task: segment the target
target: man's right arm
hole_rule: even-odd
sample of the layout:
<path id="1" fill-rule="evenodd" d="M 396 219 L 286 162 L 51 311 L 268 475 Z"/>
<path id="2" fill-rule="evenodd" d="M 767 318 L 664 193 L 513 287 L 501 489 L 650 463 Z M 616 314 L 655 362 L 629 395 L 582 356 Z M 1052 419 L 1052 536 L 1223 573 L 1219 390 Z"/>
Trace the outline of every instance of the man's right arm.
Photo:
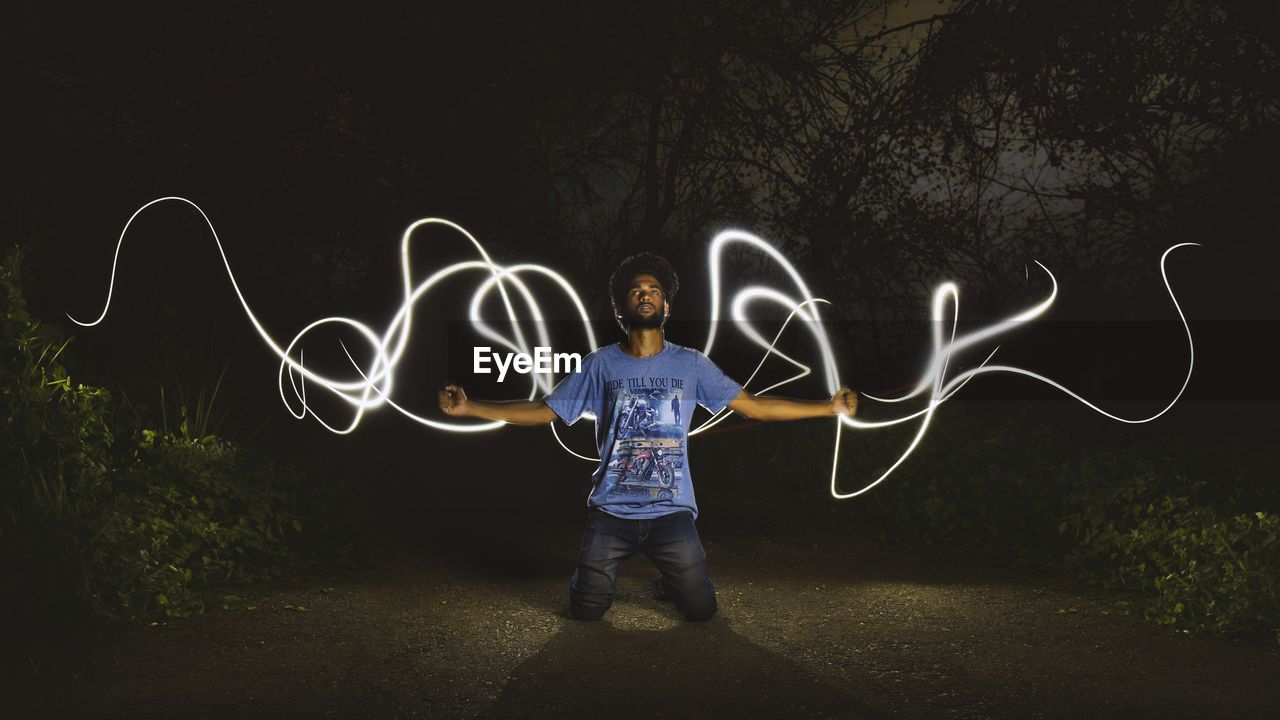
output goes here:
<path id="1" fill-rule="evenodd" d="M 494 402 L 473 400 L 468 398 L 464 389 L 456 385 L 447 385 L 437 393 L 441 411 L 451 417 L 470 417 L 501 421 L 512 424 L 531 425 L 547 424 L 554 421 L 558 416 L 543 400 Z"/>

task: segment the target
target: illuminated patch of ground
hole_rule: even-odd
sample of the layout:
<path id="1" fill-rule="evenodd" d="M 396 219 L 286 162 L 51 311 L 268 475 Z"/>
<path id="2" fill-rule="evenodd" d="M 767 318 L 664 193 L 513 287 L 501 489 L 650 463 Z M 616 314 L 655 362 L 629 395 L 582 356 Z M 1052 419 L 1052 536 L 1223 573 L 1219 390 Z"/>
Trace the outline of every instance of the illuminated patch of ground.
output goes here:
<path id="1" fill-rule="evenodd" d="M 816 545 L 809 540 L 703 534 L 720 599 L 720 614 L 710 623 L 692 624 L 646 594 L 653 567 L 641 557 L 624 563 L 615 606 L 602 622 L 578 623 L 567 615 L 567 579 L 580 527 L 519 534 L 521 554 L 467 554 L 459 537 L 341 579 L 280 582 L 250 600 L 248 607 L 153 628 L 130 628 L 118 634 L 74 675 L 56 676 L 37 688 L 25 714 L 56 717 L 153 716 L 266 718 L 285 717 L 786 717 L 790 718 L 1271 717 L 1280 703 L 1280 654 L 1275 646 L 1180 634 L 1113 612 L 1114 598 L 1048 578 L 1019 575 L 934 549 L 886 547 L 865 540 Z"/>

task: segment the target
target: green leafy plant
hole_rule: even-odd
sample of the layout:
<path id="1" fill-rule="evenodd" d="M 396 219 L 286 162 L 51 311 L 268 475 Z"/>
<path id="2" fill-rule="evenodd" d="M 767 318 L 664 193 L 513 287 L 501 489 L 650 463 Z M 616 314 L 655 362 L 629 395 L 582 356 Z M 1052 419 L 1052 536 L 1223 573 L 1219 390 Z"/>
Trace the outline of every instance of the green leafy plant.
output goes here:
<path id="1" fill-rule="evenodd" d="M 184 383 L 175 378 L 174 386 L 177 388 L 176 427 L 169 428 L 169 406 L 164 385 L 159 386 L 161 421 L 161 431 L 166 434 L 171 433 L 186 439 L 197 439 L 215 436 L 228 413 L 219 405 L 218 400 L 229 364 L 224 365 L 211 385 L 200 385 L 189 399 Z"/>
<path id="2" fill-rule="evenodd" d="M 257 470 L 233 444 L 211 436 L 195 439 L 145 430 L 134 452 L 134 462 L 116 479 L 114 495 L 89 522 L 95 533 L 86 546 L 89 594 L 98 615 L 136 620 L 158 614 L 179 617 L 204 611 L 230 585 L 264 579 L 287 565 L 294 555 L 284 539 L 301 528 L 301 522 L 291 508 L 292 499 L 273 487 L 260 466 Z"/>
<path id="3" fill-rule="evenodd" d="M 883 488 L 853 502 L 831 503 L 825 483 L 831 440 L 803 424 L 770 426 L 768 442 L 760 442 L 759 427 L 715 435 L 698 446 L 699 494 L 707 503 L 734 515 L 812 520 L 829 519 L 843 527 L 870 524 L 899 539 L 971 548 L 990 559 L 1064 571 L 1123 594 L 1116 602 L 1123 609 L 1177 629 L 1246 634 L 1273 633 L 1280 625 L 1280 502 L 1274 487 L 1275 453 L 1227 440 L 1199 445 L 1194 454 L 1173 442 L 1150 441 L 1117 447 L 1081 447 L 1044 427 L 1014 419 L 991 420 L 957 408 L 939 417 L 925 443 Z M 907 439 L 888 434 L 859 437 L 842 450 L 842 478 L 868 480 L 897 457 Z"/>
<path id="4" fill-rule="evenodd" d="M 1207 480 L 1179 474 L 1174 463 L 1164 459 L 1118 458 L 1113 453 L 1086 459 L 1076 470 L 1082 489 L 1070 498 L 1075 509 L 1059 522 L 1059 530 L 1074 541 L 1067 559 L 1074 572 L 1107 587 L 1132 591 L 1138 600 L 1130 605 L 1155 622 L 1180 628 L 1232 633 L 1257 632 L 1280 626 L 1280 516 L 1266 511 L 1238 512 L 1231 497 L 1211 503 Z"/>
<path id="5" fill-rule="evenodd" d="M 22 253 L 16 247 L 7 253 L 0 268 L 0 585 L 6 589 L 0 599 L 0 622 L 4 622 L 6 655 L 46 642 L 38 629 L 55 616 L 63 626 L 76 627 L 85 616 L 78 593 L 83 584 L 79 552 L 79 535 L 85 515 L 106 493 L 113 436 L 107 424 L 108 394 L 102 389 L 74 383 L 61 362 L 69 342 L 54 327 L 42 324 L 28 312 L 21 288 Z"/>
<path id="6" fill-rule="evenodd" d="M 17 248 L 7 253 L 0 271 L 0 574 L 5 592 L 0 600 L 5 659 L 30 666 L 58 629 L 88 624 L 91 616 L 129 621 L 196 614 L 232 595 L 231 586 L 264 578 L 287 568 L 295 557 L 290 542 L 302 527 L 295 494 L 301 486 L 294 472 L 215 435 L 222 375 L 209 391 L 191 394 L 196 405 L 188 412 L 185 395 L 179 394 L 178 425 L 170 432 L 152 430 L 138 407 L 119 414 L 106 390 L 74 382 L 63 364 L 70 342 L 55 327 L 41 323 L 27 309 L 22 290 L 22 253 Z M 122 435 L 135 441 L 121 444 L 111 425 L 131 428 Z"/>

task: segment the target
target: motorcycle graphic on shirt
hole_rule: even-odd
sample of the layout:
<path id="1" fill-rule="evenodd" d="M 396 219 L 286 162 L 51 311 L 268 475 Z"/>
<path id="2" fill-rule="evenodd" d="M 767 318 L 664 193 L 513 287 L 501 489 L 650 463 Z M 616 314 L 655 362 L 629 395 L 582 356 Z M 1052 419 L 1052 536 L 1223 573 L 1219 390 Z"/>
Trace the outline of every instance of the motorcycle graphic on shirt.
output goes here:
<path id="1" fill-rule="evenodd" d="M 616 413 L 615 428 L 615 439 L 629 438 L 638 436 L 647 437 L 650 430 L 658 424 L 658 412 L 656 399 L 651 396 L 660 391 L 652 390 L 632 392 L 622 396 L 622 408 Z"/>
<path id="2" fill-rule="evenodd" d="M 663 500 L 674 499 L 680 495 L 680 481 L 684 476 L 685 436 L 679 417 L 681 391 L 667 388 L 644 388 L 619 393 L 615 400 L 613 452 L 606 472 L 615 492 Z"/>
<path id="3" fill-rule="evenodd" d="M 665 454 L 662 448 L 641 447 L 627 449 L 631 451 L 624 456 L 615 458 L 610 466 L 610 471 L 621 476 L 622 481 L 631 484 L 647 485 L 652 480 L 657 482 L 660 487 L 670 488 L 674 482 L 676 467 L 673 458 Z"/>

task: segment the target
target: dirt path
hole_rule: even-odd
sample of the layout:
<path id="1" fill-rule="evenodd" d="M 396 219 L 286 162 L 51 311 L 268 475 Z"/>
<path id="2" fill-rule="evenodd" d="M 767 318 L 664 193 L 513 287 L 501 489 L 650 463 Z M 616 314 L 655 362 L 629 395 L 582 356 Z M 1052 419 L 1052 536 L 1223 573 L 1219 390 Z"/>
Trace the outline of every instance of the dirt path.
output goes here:
<path id="1" fill-rule="evenodd" d="M 928 550 L 855 544 L 845 547 L 704 533 L 722 608 L 711 624 L 688 624 L 645 594 L 652 567 L 641 557 L 625 563 L 615 606 L 601 623 L 580 623 L 566 618 L 566 570 L 574 555 L 577 527 L 503 539 L 517 557 L 504 557 L 457 536 L 440 539 L 432 549 L 336 580 L 301 580 L 276 584 L 250 600 L 256 607 L 124 632 L 80 673 L 39 687 L 27 713 L 40 717 L 430 717 L 621 717 L 1052 718 L 1081 716 L 1187 718 L 1273 717 L 1280 704 L 1280 653 L 1272 646 L 1174 634 L 1135 618 L 1107 614 L 1109 599 L 1062 582 L 1028 579 Z"/>

